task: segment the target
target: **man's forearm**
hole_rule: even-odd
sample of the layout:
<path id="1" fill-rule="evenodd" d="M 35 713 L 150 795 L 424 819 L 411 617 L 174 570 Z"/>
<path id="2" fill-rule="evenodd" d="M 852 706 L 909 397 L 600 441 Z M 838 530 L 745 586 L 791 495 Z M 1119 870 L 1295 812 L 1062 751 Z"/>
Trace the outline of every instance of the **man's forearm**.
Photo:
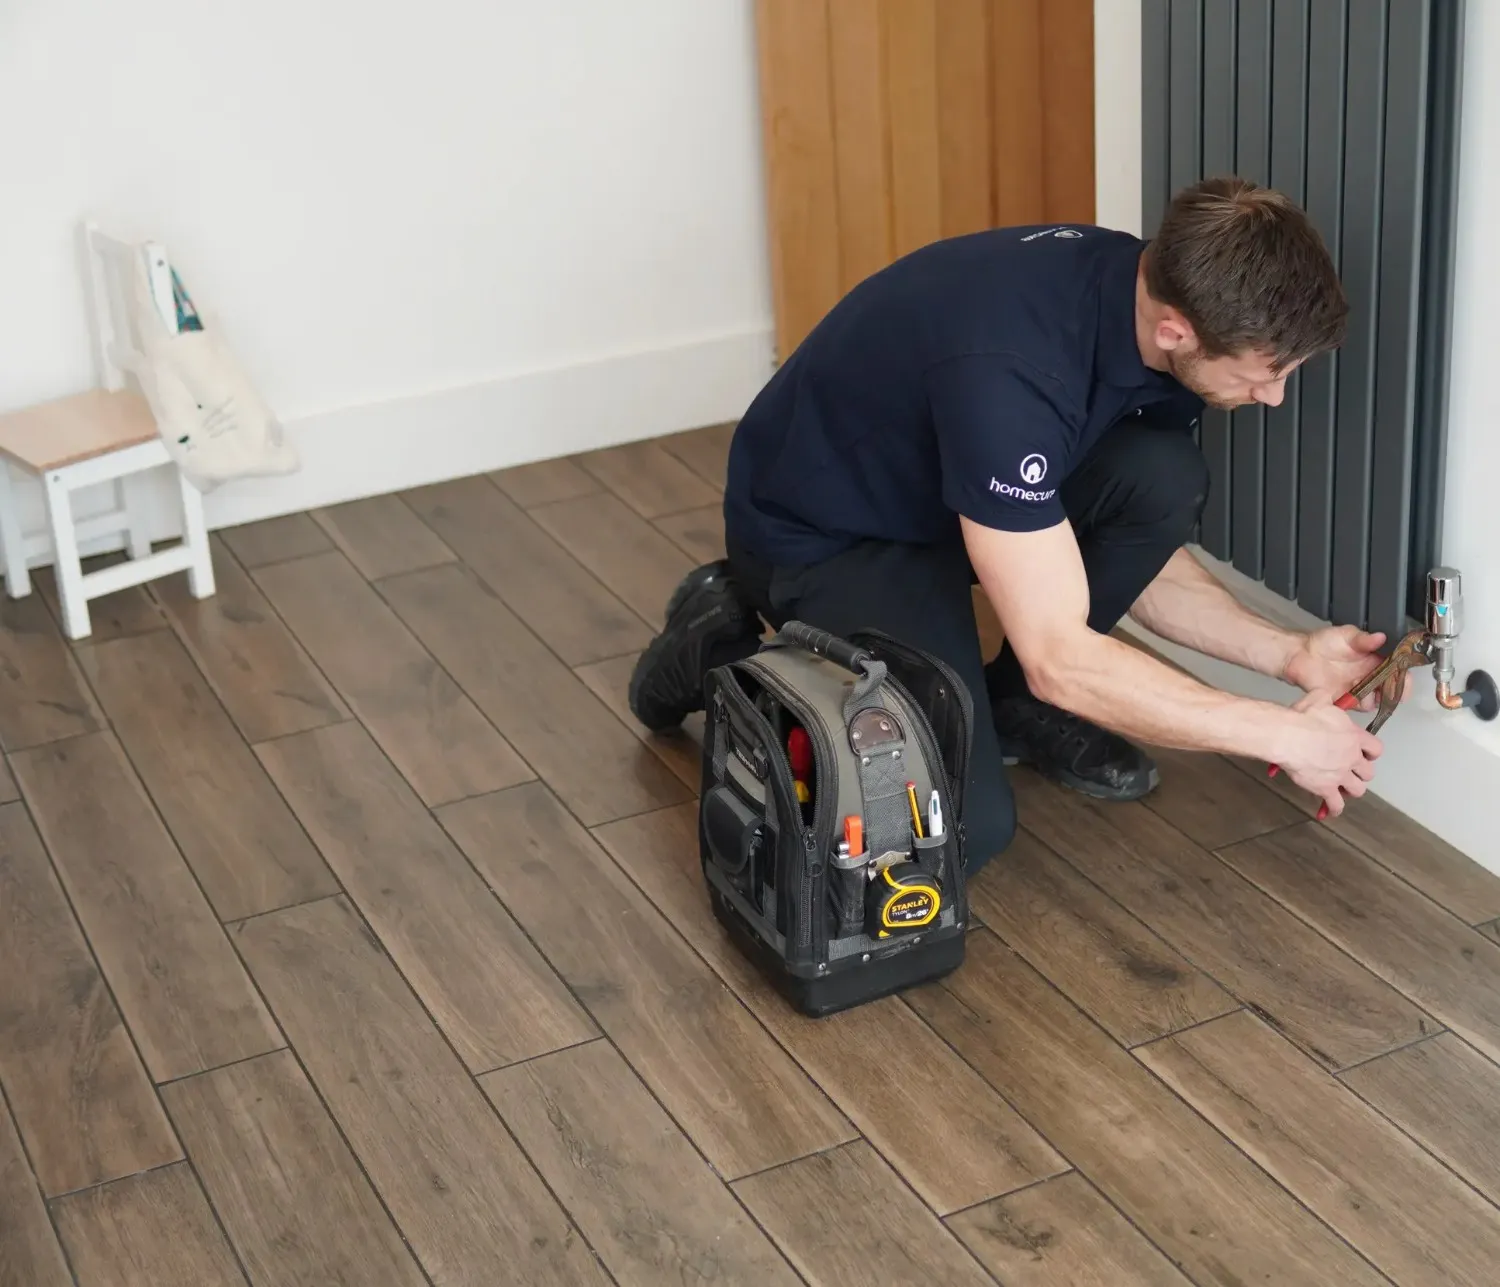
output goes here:
<path id="1" fill-rule="evenodd" d="M 1028 672 L 1028 681 L 1038 697 L 1130 739 L 1168 747 L 1243 755 L 1273 762 L 1285 758 L 1284 749 L 1300 730 L 1299 717 L 1286 707 L 1217 691 L 1131 646 L 1104 635 L 1085 630 L 1069 638 L 1067 649 L 1047 664 Z"/>
<path id="2" fill-rule="evenodd" d="M 1279 627 L 1247 609 L 1185 549 L 1179 549 L 1154 581 L 1144 591 L 1129 612 L 1132 618 L 1158 635 L 1199 652 L 1277 678 L 1283 678 L 1289 660 L 1305 640 L 1306 635 Z"/>

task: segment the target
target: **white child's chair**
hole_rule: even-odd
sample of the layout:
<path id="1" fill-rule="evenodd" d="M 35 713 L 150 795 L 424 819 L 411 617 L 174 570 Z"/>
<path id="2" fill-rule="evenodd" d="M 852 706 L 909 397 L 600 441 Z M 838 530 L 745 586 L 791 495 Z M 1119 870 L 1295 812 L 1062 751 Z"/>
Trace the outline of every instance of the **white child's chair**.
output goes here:
<path id="1" fill-rule="evenodd" d="M 136 275 L 143 267 L 158 299 L 172 299 L 172 270 L 165 251 L 156 243 L 132 244 L 87 225 L 83 229 L 90 330 L 101 388 L 0 416 L 0 561 L 9 597 L 20 598 L 31 592 L 29 569 L 52 558 L 66 636 L 76 640 L 91 633 L 89 600 L 186 570 L 191 594 L 200 599 L 215 594 L 214 576 L 200 490 L 187 480 L 169 453 L 150 406 L 138 387 L 130 388 L 130 375 L 144 366 L 140 322 L 136 314 Z M 180 498 L 182 544 L 152 553 L 138 475 L 159 467 L 171 468 Z M 24 473 L 40 478 L 46 497 L 47 530 L 28 534 L 20 528 L 14 481 Z M 78 547 L 99 537 L 125 535 L 128 560 L 85 575 Z M 71 494 L 82 488 L 112 481 L 119 508 L 75 521 Z M 175 332 L 176 318 L 161 319 Z"/>

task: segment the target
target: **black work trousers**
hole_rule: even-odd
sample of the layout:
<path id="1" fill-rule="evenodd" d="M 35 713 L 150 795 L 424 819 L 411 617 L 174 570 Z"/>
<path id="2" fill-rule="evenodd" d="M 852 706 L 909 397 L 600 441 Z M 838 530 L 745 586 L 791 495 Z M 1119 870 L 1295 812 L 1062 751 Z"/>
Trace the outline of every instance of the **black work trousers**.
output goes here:
<path id="1" fill-rule="evenodd" d="M 792 567 L 770 566 L 745 551 L 728 533 L 729 562 L 751 602 L 775 629 L 793 618 L 842 636 L 861 628 L 878 629 L 945 660 L 966 683 L 975 702 L 975 727 L 964 809 L 968 871 L 972 875 L 1010 844 L 1016 825 L 1015 803 L 1002 760 L 1000 742 L 989 713 L 991 699 L 1026 691 L 1024 673 L 1007 643 L 987 666 L 981 652 L 971 591 L 976 579 L 961 538 L 939 545 L 913 545 L 867 539 L 821 563 Z M 1100 634 L 1110 631 L 1193 531 L 1207 496 L 1210 481 L 1206 460 L 1190 436 L 1131 419 L 1109 430 L 1061 485 L 1060 496 L 1080 547 L 1089 587 L 1089 626 Z"/>

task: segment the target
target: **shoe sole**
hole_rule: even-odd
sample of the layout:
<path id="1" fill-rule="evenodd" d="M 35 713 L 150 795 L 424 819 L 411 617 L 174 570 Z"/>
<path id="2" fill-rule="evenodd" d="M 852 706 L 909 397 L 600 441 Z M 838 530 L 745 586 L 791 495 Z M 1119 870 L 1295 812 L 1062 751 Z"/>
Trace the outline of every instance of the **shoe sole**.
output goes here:
<path id="1" fill-rule="evenodd" d="M 1024 766 L 1029 767 L 1044 777 L 1088 797 L 1109 802 L 1130 802 L 1142 799 L 1159 787 L 1160 776 L 1158 768 L 1153 764 L 1144 790 L 1131 787 L 1114 789 L 1106 788 L 1064 770 L 1042 766 L 1023 756 L 1002 754 L 1002 763 L 1007 767 Z"/>

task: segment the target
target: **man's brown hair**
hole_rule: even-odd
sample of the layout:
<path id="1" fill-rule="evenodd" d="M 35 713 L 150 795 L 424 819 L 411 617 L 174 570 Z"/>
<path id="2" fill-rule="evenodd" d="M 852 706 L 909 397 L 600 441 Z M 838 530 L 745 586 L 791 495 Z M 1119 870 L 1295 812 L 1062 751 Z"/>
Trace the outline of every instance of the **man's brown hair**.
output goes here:
<path id="1" fill-rule="evenodd" d="M 1327 247 L 1305 212 L 1281 193 L 1237 177 L 1209 178 L 1181 191 L 1171 203 L 1145 255 L 1145 285 L 1152 298 L 1179 310 L 1192 326 L 1206 358 L 1256 352 L 1268 356 L 1277 370 L 1343 344 L 1349 306 Z"/>

